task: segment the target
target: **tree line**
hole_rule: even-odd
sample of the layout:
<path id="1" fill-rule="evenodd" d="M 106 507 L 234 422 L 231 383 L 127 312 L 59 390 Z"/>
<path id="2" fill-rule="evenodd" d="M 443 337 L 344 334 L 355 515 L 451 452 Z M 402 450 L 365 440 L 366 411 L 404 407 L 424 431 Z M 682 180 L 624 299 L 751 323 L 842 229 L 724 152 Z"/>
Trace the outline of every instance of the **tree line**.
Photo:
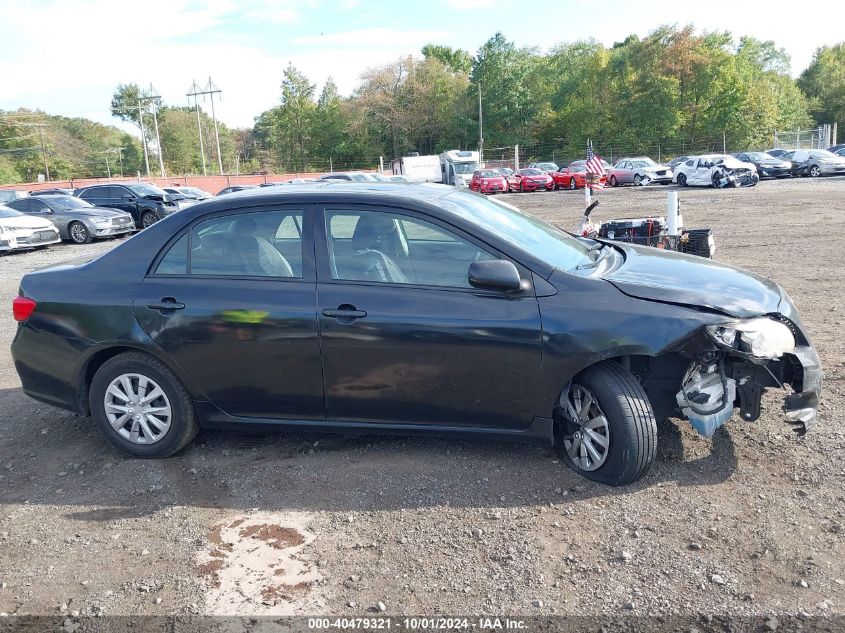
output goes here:
<path id="1" fill-rule="evenodd" d="M 475 52 L 430 43 L 419 52 L 366 70 L 350 96 L 341 95 L 330 77 L 318 93 L 316 85 L 291 63 L 282 72 L 279 104 L 257 116 L 252 128 L 232 129 L 218 121 L 220 156 L 225 172 L 300 172 L 373 167 L 382 156 L 387 160 L 415 151 L 428 155 L 448 149 L 478 149 L 480 95 L 486 156 L 517 144 L 529 149 L 524 159 L 579 158 L 589 138 L 599 152 L 670 154 L 725 146 L 736 149 L 772 147 L 776 130 L 793 130 L 823 123 L 845 123 L 845 43 L 818 48 L 810 66 L 795 80 L 790 76 L 790 56 L 773 42 L 732 35 L 728 31 L 697 33 L 693 27 L 661 26 L 644 38 L 633 35 L 609 47 L 592 40 L 563 43 L 547 51 L 518 46 L 497 32 Z M 139 140 L 113 127 L 87 121 L 20 111 L 0 114 L 0 183 L 30 180 L 43 171 L 43 153 L 51 159 L 53 179 L 106 174 L 106 157 L 115 164 L 120 153 L 123 174 L 146 173 Z M 212 120 L 200 109 L 198 130 L 196 109 L 161 104 L 156 113 L 162 152 L 168 175 L 203 173 L 198 135 L 202 135 L 208 172 L 216 174 L 218 161 Z M 151 174 L 157 175 L 158 163 L 152 115 L 133 108 L 142 89 L 133 83 L 119 85 L 110 104 L 113 115 L 140 128 L 142 115 L 149 145 Z M 35 129 L 22 124 L 30 120 L 48 121 L 43 152 Z"/>

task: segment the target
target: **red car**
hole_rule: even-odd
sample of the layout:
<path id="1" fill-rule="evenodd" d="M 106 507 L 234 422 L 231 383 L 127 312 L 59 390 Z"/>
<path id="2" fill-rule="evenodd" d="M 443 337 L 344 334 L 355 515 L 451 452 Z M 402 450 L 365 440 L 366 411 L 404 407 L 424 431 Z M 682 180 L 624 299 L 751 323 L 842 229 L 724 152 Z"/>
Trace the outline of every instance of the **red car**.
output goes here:
<path id="1" fill-rule="evenodd" d="M 511 175 L 508 179 L 508 186 L 510 191 L 525 192 L 530 192 L 544 189 L 551 192 L 555 187 L 554 181 L 550 175 L 545 173 L 538 169 L 532 168 L 523 168 Z"/>
<path id="2" fill-rule="evenodd" d="M 508 191 L 508 184 L 507 180 L 502 174 L 495 170 L 491 169 L 486 169 L 482 170 L 476 170 L 473 175 L 469 185 L 470 190 L 479 192 L 483 194 L 491 194 Z"/>
<path id="3" fill-rule="evenodd" d="M 566 188 L 573 190 L 584 188 L 586 184 L 586 168 L 584 164 L 573 164 L 552 174 L 555 189 Z M 606 176 L 601 176 L 601 182 L 604 186 L 606 182 Z"/>

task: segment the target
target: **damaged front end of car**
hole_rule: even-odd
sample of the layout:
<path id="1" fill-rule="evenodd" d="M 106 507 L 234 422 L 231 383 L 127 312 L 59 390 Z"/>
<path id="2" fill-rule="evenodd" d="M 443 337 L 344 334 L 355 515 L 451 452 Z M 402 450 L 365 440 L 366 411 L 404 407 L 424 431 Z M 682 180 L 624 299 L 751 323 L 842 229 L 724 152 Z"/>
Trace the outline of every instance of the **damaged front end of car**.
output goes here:
<path id="1" fill-rule="evenodd" d="M 704 327 L 675 399 L 679 411 L 700 434 L 708 438 L 731 417 L 735 408 L 739 408 L 741 419 L 754 422 L 760 414 L 762 392 L 769 388 L 783 388 L 792 391 L 784 399 L 785 420 L 801 436 L 815 424 L 822 379 L 819 357 L 798 326 L 781 314 L 745 319 L 736 319 Z"/>
<path id="2" fill-rule="evenodd" d="M 755 170 L 746 168 L 732 168 L 722 167 L 713 173 L 713 186 L 717 188 L 748 187 L 757 185 L 759 181 L 759 177 Z"/>

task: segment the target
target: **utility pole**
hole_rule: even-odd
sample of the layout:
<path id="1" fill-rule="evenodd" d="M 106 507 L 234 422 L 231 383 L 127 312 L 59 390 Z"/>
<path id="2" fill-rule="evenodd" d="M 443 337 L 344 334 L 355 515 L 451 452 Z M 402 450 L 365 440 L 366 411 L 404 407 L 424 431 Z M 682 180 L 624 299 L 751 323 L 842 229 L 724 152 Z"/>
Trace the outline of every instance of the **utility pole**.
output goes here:
<path id="1" fill-rule="evenodd" d="M 214 94 L 222 94 L 222 91 L 214 85 L 210 76 L 206 90 L 210 96 L 212 115 L 214 126 L 216 142 L 219 171 L 222 176 L 223 172 L 222 157 L 220 149 L 219 134 L 214 105 Z"/>
<path id="2" fill-rule="evenodd" d="M 189 97 L 189 104 L 190 102 L 190 97 L 194 96 L 197 120 L 199 140 L 203 171 L 203 175 L 208 176 L 204 150 L 203 137 L 198 99 L 199 95 L 204 94 L 202 90 L 194 80 L 186 96 Z"/>
<path id="3" fill-rule="evenodd" d="M 148 92 L 145 98 L 151 102 L 154 122 L 154 128 L 155 130 L 161 178 L 165 178 L 165 172 L 163 158 L 163 153 L 161 144 L 157 119 L 157 108 L 162 98 L 158 95 L 152 85 L 151 83 Z"/>
<path id="4" fill-rule="evenodd" d="M 24 127 L 34 127 L 38 129 L 40 141 L 41 152 L 42 152 L 45 170 L 45 177 L 47 181 L 51 180 L 50 176 L 48 156 L 44 140 L 43 129 L 48 125 L 44 123 L 18 123 L 17 125 Z"/>
<path id="5" fill-rule="evenodd" d="M 150 178 L 150 173 L 148 152 L 146 140 L 146 131 L 143 118 L 143 111 L 141 98 L 139 96 L 138 103 L 139 119 L 142 137 L 146 174 L 147 178 Z"/>
<path id="6" fill-rule="evenodd" d="M 201 91 L 195 80 L 188 95 L 196 100 L 199 95 L 203 95 L 203 101 L 207 94 L 211 100 L 211 120 L 214 121 L 214 138 L 217 142 L 217 165 L 220 170 L 220 175 L 223 176 L 223 157 L 220 153 L 220 134 L 217 129 L 217 115 L 214 111 L 214 96 L 223 93 L 214 83 L 209 76 L 207 85 Z M 197 102 L 197 125 L 199 125 L 199 102 Z M 202 149 L 202 136 L 200 136 L 200 149 Z M 205 156 L 203 156 L 203 163 L 205 163 Z"/>
<path id="7" fill-rule="evenodd" d="M 44 124 L 40 124 L 38 127 L 42 152 L 45 166 L 45 177 L 48 182 L 51 180 L 50 177 L 48 158 L 46 149 L 44 141 L 43 130 Z"/>
<path id="8" fill-rule="evenodd" d="M 107 175 L 109 180 L 111 180 L 111 175 L 110 166 L 108 158 L 108 152 L 109 154 L 112 150 L 108 149 L 110 150 L 105 150 L 102 152 L 105 156 L 105 158 L 107 169 Z"/>
<path id="9" fill-rule="evenodd" d="M 483 119 L 482 102 L 481 85 L 479 80 L 478 87 L 478 100 L 479 122 L 479 168 L 483 166 L 484 161 L 483 150 Z"/>

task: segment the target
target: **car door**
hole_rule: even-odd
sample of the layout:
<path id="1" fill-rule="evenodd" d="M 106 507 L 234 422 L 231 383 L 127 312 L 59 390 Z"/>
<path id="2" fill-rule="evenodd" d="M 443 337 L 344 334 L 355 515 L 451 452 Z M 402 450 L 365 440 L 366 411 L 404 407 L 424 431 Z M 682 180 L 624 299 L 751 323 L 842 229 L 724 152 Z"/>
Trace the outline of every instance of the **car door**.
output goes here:
<path id="1" fill-rule="evenodd" d="M 318 285 L 317 290 L 327 414 L 330 420 L 466 427 L 526 428 L 535 414 L 539 383 L 541 324 L 537 302 L 532 289 L 513 294 L 471 288 L 467 280 L 471 262 L 503 256 L 446 224 L 412 210 L 350 204 L 326 206 L 317 220 Z M 523 279 L 530 279 L 530 272 L 522 270 Z"/>
<path id="2" fill-rule="evenodd" d="M 45 201 L 32 196 L 29 200 L 29 210 L 26 212 L 40 217 L 53 223 L 59 229 L 60 235 L 63 239 L 68 239 L 68 218 L 62 213 L 56 213 Z"/>
<path id="3" fill-rule="evenodd" d="M 323 382 L 315 306 L 315 280 L 310 206 L 276 205 L 226 212 L 199 219 L 173 238 L 154 263 L 133 300 L 136 319 L 145 332 L 193 379 L 210 401 L 227 414 L 241 418 L 315 420 L 324 419 Z"/>
<path id="4" fill-rule="evenodd" d="M 628 184 L 633 182 L 632 165 L 630 161 L 622 161 L 620 173 L 617 177 L 618 181 L 623 184 Z"/>

